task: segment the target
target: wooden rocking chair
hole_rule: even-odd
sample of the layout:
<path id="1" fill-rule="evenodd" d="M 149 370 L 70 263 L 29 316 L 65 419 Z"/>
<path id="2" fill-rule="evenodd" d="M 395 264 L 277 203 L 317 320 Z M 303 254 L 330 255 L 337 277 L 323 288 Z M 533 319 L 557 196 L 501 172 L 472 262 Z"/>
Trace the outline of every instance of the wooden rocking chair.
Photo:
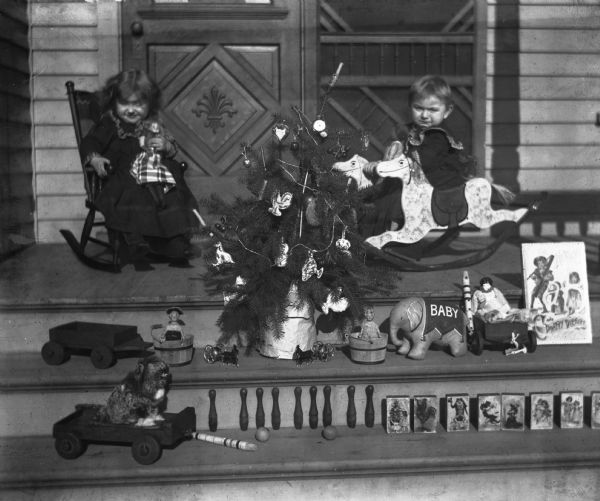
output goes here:
<path id="1" fill-rule="evenodd" d="M 121 269 L 119 254 L 120 240 L 119 235 L 113 231 L 107 229 L 108 235 L 108 241 L 97 238 L 91 234 L 94 227 L 105 226 L 104 220 L 97 220 L 97 210 L 95 206 L 95 200 L 102 188 L 103 181 L 96 173 L 93 168 L 82 165 L 84 184 L 86 194 L 85 205 L 88 210 L 79 241 L 70 230 L 61 229 L 60 232 L 79 259 L 86 265 L 99 270 L 118 273 Z M 83 138 L 101 117 L 101 106 L 97 95 L 91 92 L 76 90 L 72 81 L 66 81 L 67 94 L 78 148 L 79 149 Z M 103 248 L 103 252 L 93 255 L 88 252 L 88 242 L 92 242 Z M 99 257 L 108 251 L 111 257 L 107 258 Z"/>

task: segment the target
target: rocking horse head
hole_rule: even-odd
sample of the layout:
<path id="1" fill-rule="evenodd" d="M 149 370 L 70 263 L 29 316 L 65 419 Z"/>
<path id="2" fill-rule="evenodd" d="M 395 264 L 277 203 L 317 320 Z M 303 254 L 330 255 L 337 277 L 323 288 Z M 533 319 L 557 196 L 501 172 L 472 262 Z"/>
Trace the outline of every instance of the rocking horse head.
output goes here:
<path id="1" fill-rule="evenodd" d="M 334 163 L 332 170 L 338 171 L 355 180 L 359 190 L 373 185 L 369 178 L 384 177 L 392 177 L 402 179 L 405 184 L 411 181 L 413 174 L 413 162 L 404 154 L 401 142 L 396 141 L 387 149 L 383 161 L 370 162 L 366 159 L 356 154 L 347 161 Z"/>

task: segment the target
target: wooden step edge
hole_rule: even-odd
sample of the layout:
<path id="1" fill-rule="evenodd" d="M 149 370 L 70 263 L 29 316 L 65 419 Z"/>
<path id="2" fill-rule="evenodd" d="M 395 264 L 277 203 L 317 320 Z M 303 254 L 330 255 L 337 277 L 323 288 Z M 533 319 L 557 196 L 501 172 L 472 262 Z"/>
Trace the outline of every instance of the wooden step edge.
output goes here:
<path id="1" fill-rule="evenodd" d="M 469 352 L 465 356 L 456 358 L 442 351 L 429 351 L 425 360 L 414 361 L 387 351 L 385 363 L 372 365 L 357 364 L 351 361 L 345 349 L 336 351 L 334 358 L 326 362 L 316 361 L 309 365 L 296 366 L 295 361 L 270 359 L 256 354 L 239 357 L 239 367 L 206 363 L 198 349 L 190 365 L 171 368 L 172 388 L 238 388 L 246 386 L 297 386 L 339 384 L 370 384 L 424 382 L 440 381 L 445 382 L 457 381 L 510 380 L 600 376 L 600 342 L 591 344 L 539 346 L 534 353 L 508 357 L 500 351 L 484 351 L 480 357 Z M 87 356 L 75 356 L 60 366 L 48 366 L 36 352 L 0 356 L 0 392 L 53 392 L 103 390 L 114 387 L 135 367 L 138 357 L 120 359 L 115 366 L 104 370 L 94 368 Z"/>
<path id="2" fill-rule="evenodd" d="M 259 444 L 254 438 L 254 431 L 231 431 L 230 438 L 258 443 L 258 450 L 254 452 L 241 451 L 199 441 L 185 441 L 172 450 L 164 450 L 161 458 L 154 465 L 142 466 L 133 459 L 129 445 L 90 444 L 82 456 L 73 460 L 65 460 L 56 454 L 52 437 L 25 437 L 0 439 L 1 462 L 0 473 L 0 489 L 123 485 L 174 484 L 215 481 L 336 478 L 366 476 L 431 474 L 456 472 L 515 471 L 525 469 L 600 467 L 600 451 L 597 446 L 600 431 L 588 428 L 569 430 L 556 428 L 548 431 L 513 431 L 448 433 L 439 425 L 437 433 L 387 435 L 382 427 L 352 429 L 338 425 L 336 439 L 328 441 L 323 438 L 320 429 L 283 429 L 272 431 L 269 441 Z M 219 436 L 227 436 L 228 430 L 222 430 Z"/>

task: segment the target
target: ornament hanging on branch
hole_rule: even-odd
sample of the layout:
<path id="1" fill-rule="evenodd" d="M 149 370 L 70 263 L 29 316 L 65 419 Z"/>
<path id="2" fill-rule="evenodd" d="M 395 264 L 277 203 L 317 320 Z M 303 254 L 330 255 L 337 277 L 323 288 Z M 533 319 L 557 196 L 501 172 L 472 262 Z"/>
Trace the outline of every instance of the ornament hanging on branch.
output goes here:
<path id="1" fill-rule="evenodd" d="M 289 208 L 291 204 L 292 200 L 292 194 L 286 191 L 282 196 L 279 191 L 280 190 L 276 190 L 273 194 L 271 198 L 272 207 L 268 208 L 268 212 L 276 216 L 282 216 L 281 211 Z"/>
<path id="2" fill-rule="evenodd" d="M 219 269 L 224 265 L 229 264 L 235 264 L 235 263 L 231 255 L 223 249 L 222 243 L 220 241 L 215 244 L 216 251 L 215 258 L 215 262 L 211 264 L 214 268 Z"/>
<path id="3" fill-rule="evenodd" d="M 299 126 L 293 130 L 292 135 L 292 139 L 290 143 L 290 150 L 295 153 L 299 151 L 300 145 L 298 137 L 300 135 L 301 131 L 301 127 Z"/>
<path id="4" fill-rule="evenodd" d="M 249 157 L 248 156 L 248 152 L 247 150 L 248 146 L 246 143 L 242 143 L 241 148 L 242 146 L 243 165 L 247 168 L 251 166 L 251 161 Z"/>
<path id="5" fill-rule="evenodd" d="M 342 234 L 341 238 L 336 241 L 335 246 L 338 251 L 345 255 L 346 255 L 350 257 L 351 256 L 351 252 L 349 250 L 351 246 L 351 244 L 345 237 L 346 232 L 346 228 L 344 228 L 342 232 Z"/>
<path id="6" fill-rule="evenodd" d="M 286 266 L 288 261 L 289 253 L 289 246 L 284 240 L 282 236 L 279 245 L 279 250 L 278 248 L 279 253 L 275 260 L 275 265 L 282 268 Z"/>
<path id="7" fill-rule="evenodd" d="M 306 281 L 310 279 L 314 275 L 320 279 L 323 273 L 324 269 L 322 268 L 318 268 L 317 264 L 314 258 L 312 249 L 308 253 L 308 257 L 302 268 L 302 281 Z"/>
<path id="8" fill-rule="evenodd" d="M 332 155 L 333 155 L 336 160 L 342 161 L 348 158 L 350 150 L 350 146 L 341 143 L 341 139 L 342 133 L 338 132 L 337 136 L 337 140 L 336 144 L 328 149 L 327 152 Z"/>
<path id="9" fill-rule="evenodd" d="M 317 201 L 315 197 L 310 195 L 305 198 L 305 209 L 306 221 L 309 226 L 316 227 L 320 226 L 320 222 L 319 218 L 317 214 Z"/>
<path id="10" fill-rule="evenodd" d="M 336 291 L 329 291 L 326 298 L 325 302 L 322 304 L 321 309 L 326 316 L 330 310 L 337 313 L 345 311 L 349 306 L 349 302 L 347 298 L 343 296 L 343 291 L 341 287 L 337 287 Z"/>
<path id="11" fill-rule="evenodd" d="M 272 131 L 274 135 L 280 143 L 284 141 L 287 137 L 289 135 L 290 129 L 286 122 L 282 120 L 282 121 L 278 122 L 273 126 Z"/>
<path id="12" fill-rule="evenodd" d="M 327 130 L 327 125 L 323 118 L 319 115 L 315 121 L 313 122 L 312 127 L 313 131 L 319 134 L 320 137 L 324 139 L 327 138 L 328 134 L 326 128 Z"/>
<path id="13" fill-rule="evenodd" d="M 243 299 L 244 296 L 239 295 L 241 291 L 246 284 L 246 280 L 242 276 L 237 276 L 234 285 L 235 291 L 230 293 L 225 291 L 223 293 L 224 304 L 227 305 L 231 300 L 236 299 Z"/>
<path id="14" fill-rule="evenodd" d="M 362 150 L 365 151 L 369 148 L 370 142 L 370 136 L 368 131 L 362 131 L 361 136 L 361 142 Z"/>

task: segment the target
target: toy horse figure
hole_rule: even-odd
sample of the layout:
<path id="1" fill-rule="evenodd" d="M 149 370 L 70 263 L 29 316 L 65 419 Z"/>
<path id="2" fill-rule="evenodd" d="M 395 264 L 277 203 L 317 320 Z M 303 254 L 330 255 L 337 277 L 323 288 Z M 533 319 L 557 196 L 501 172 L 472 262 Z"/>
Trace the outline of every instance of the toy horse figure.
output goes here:
<path id="1" fill-rule="evenodd" d="M 334 163 L 333 169 L 342 172 L 356 180 L 360 190 L 372 184 L 365 176 L 363 169 L 368 166 L 373 166 L 379 177 L 389 177 L 401 179 L 403 183 L 401 199 L 405 218 L 404 227 L 395 231 L 389 231 L 367 238 L 366 242 L 379 249 L 391 242 L 410 244 L 421 241 L 431 229 L 445 229 L 470 223 L 480 228 L 487 228 L 503 221 L 519 222 L 528 212 L 528 208 L 494 210 L 491 206 L 492 187 L 505 199 L 513 195 L 505 188 L 491 184 L 486 179 L 477 177 L 467 180 L 464 186 L 464 198 L 467 206 L 452 213 L 452 208 L 434 196 L 434 190 L 427 180 L 418 163 L 414 162 L 403 153 L 395 158 L 371 164 L 365 159 L 357 155 L 347 161 Z M 445 223 L 440 225 L 440 220 Z"/>

